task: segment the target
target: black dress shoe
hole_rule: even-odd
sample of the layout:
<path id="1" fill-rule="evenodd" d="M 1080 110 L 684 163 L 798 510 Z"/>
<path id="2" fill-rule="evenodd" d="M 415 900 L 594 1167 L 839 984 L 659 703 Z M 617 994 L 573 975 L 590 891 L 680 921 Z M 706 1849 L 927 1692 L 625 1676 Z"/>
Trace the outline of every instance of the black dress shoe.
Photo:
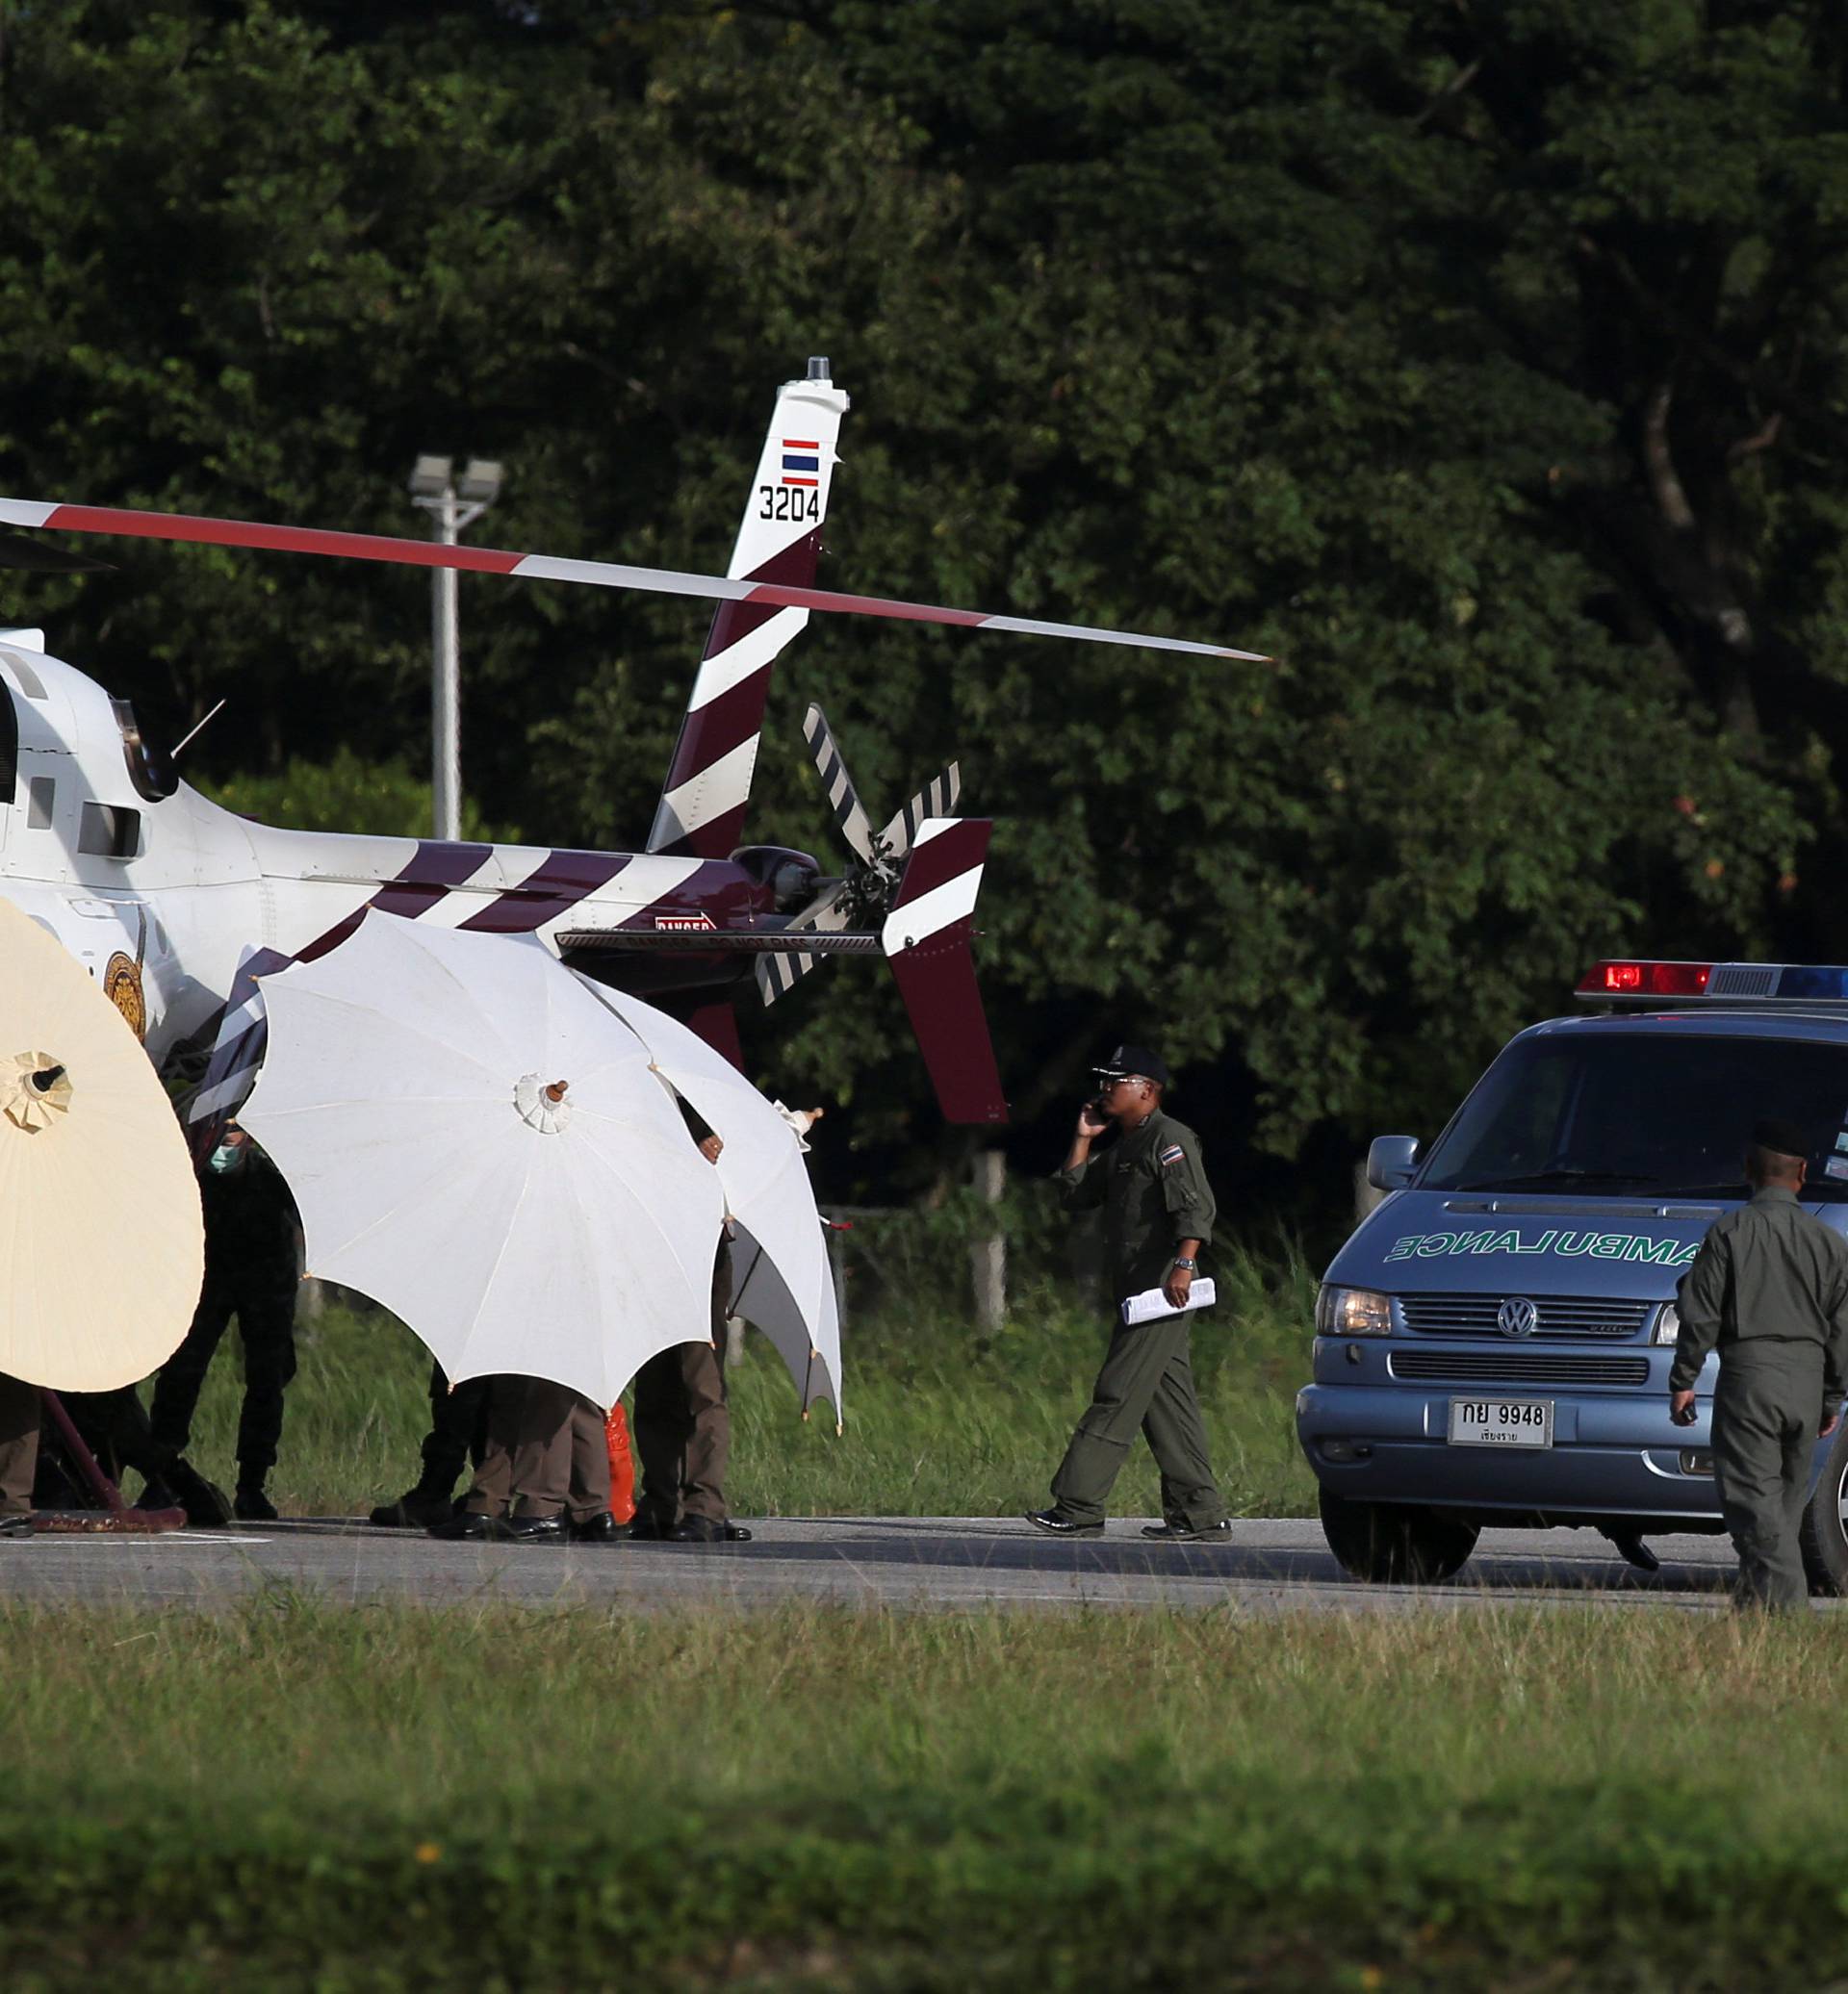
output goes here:
<path id="1" fill-rule="evenodd" d="M 567 1541 L 570 1533 L 566 1519 L 562 1515 L 550 1517 L 520 1516 L 497 1520 L 490 1533 L 497 1541 L 523 1544 L 561 1544 Z"/>
<path id="2" fill-rule="evenodd" d="M 1104 1523 L 1085 1523 L 1075 1521 L 1057 1507 L 1041 1511 L 1026 1513 L 1025 1520 L 1040 1530 L 1062 1537 L 1101 1537 L 1104 1533 Z"/>
<path id="3" fill-rule="evenodd" d="M 669 1532 L 652 1513 L 638 1510 L 626 1528 L 628 1540 L 631 1542 L 657 1542 L 665 1540 Z"/>
<path id="4" fill-rule="evenodd" d="M 666 1541 L 677 1543 L 713 1544 L 749 1542 L 752 1538 L 751 1530 L 727 1520 L 717 1521 L 689 1515 L 666 1534 Z"/>
<path id="5" fill-rule="evenodd" d="M 612 1514 L 606 1511 L 585 1519 L 572 1521 L 569 1526 L 570 1541 L 574 1543 L 596 1544 L 611 1544 L 627 1540 L 628 1530 L 616 1523 Z"/>
<path id="6" fill-rule="evenodd" d="M 1212 1525 L 1197 1529 L 1183 1521 L 1165 1521 L 1161 1524 L 1142 1526 L 1141 1534 L 1143 1538 L 1160 1542 L 1223 1542 L 1229 1540 L 1231 1533 L 1230 1520 L 1222 1519 Z"/>
<path id="7" fill-rule="evenodd" d="M 453 1513 L 451 1496 L 413 1487 L 393 1503 L 377 1505 L 370 1513 L 370 1521 L 378 1527 L 428 1529 L 450 1519 Z"/>
<path id="8" fill-rule="evenodd" d="M 234 1516 L 241 1521 L 272 1521 L 279 1520 L 279 1513 L 268 1497 L 261 1486 L 240 1485 L 234 1502 Z"/>
<path id="9" fill-rule="evenodd" d="M 31 1513 L 0 1515 L 0 1538 L 21 1538 L 30 1536 L 35 1532 Z"/>
<path id="10" fill-rule="evenodd" d="M 484 1541 L 498 1535 L 501 1520 L 475 1512 L 463 1511 L 450 1514 L 441 1521 L 425 1527 L 430 1538 L 446 1541 Z"/>
<path id="11" fill-rule="evenodd" d="M 232 1504 L 221 1490 L 182 1458 L 170 1463 L 164 1477 L 183 1507 L 190 1525 L 213 1528 L 221 1527 L 233 1519 Z"/>

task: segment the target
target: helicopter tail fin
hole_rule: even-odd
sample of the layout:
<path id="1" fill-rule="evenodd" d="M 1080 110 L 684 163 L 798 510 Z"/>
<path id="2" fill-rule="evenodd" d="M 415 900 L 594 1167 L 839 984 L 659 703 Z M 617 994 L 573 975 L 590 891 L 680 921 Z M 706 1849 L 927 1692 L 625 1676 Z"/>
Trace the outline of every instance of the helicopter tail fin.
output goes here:
<path id="1" fill-rule="evenodd" d="M 973 916 L 992 827 L 990 821 L 936 817 L 919 823 L 896 897 L 883 926 L 882 940 L 944 1114 L 951 1123 L 1005 1123 L 1008 1112 L 972 960 Z"/>
<path id="2" fill-rule="evenodd" d="M 648 843 L 649 853 L 720 859 L 739 845 L 772 669 L 783 647 L 808 624 L 808 610 L 749 602 L 724 602 L 714 617 Z M 788 383 L 780 391 L 727 574 L 730 577 L 801 586 L 813 585 L 832 483 L 838 429 L 850 398 L 831 383 L 826 360 L 810 360 L 808 378 Z"/>

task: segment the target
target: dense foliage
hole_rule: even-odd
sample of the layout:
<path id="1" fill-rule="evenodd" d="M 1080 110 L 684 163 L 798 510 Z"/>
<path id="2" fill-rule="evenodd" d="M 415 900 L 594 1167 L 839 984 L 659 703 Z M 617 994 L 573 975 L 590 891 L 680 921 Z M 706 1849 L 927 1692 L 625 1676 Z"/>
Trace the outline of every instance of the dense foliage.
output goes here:
<path id="1" fill-rule="evenodd" d="M 508 489 L 478 535 L 500 545 L 708 568 L 723 562 L 773 385 L 821 351 L 853 395 L 827 576 L 837 585 L 1218 637 L 1275 653 L 1275 667 L 1180 668 L 1158 657 L 840 623 L 811 629 L 783 667 L 758 782 L 757 831 L 831 849 L 794 724 L 805 697 L 823 700 L 875 805 L 964 752 L 971 805 L 999 817 L 983 969 L 1009 1080 L 1040 1156 L 1089 1047 L 1119 1031 L 1160 1035 L 1228 1162 L 1248 1141 L 1331 1175 L 1377 1127 L 1431 1130 L 1506 1031 L 1554 1007 L 1586 959 L 1616 947 L 1842 954 L 1844 823 L 1836 745 L 1848 721 L 1848 504 L 1835 469 L 1848 426 L 1848 25 L 1831 0 L 778 0 L 743 7 L 276 0 L 0 0 L 0 490 L 416 532 L 401 479 L 419 448 L 503 456 Z M 0 584 L 0 617 L 49 624 L 54 647 L 177 722 L 232 697 L 195 753 L 220 781 L 338 759 L 422 764 L 428 585 L 416 575 L 134 546 L 112 576 Z M 704 625 L 688 605 L 476 581 L 464 586 L 468 782 L 487 818 L 543 841 L 634 841 L 647 824 Z M 757 1052 L 781 1089 L 848 1102 L 862 1165 L 914 1137 L 913 1178 L 950 1163 L 892 994 L 864 972 L 829 971 L 757 1028 Z"/>

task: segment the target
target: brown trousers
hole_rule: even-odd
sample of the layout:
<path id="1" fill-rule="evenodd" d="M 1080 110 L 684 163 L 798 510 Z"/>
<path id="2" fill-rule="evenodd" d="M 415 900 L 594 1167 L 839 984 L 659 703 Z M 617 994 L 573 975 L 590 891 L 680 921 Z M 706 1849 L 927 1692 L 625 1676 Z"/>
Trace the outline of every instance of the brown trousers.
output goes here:
<path id="1" fill-rule="evenodd" d="M 486 1448 L 464 1505 L 473 1514 L 551 1518 L 566 1512 L 574 1521 L 584 1521 L 610 1509 L 610 1477 L 604 1418 L 586 1398 L 552 1381 L 502 1375 L 494 1381 Z"/>
<path id="2" fill-rule="evenodd" d="M 15 1515 L 30 1512 L 38 1460 L 40 1419 L 39 1389 L 0 1373 L 0 1515 Z"/>
<path id="3" fill-rule="evenodd" d="M 722 1241 L 715 1262 L 710 1318 L 711 1341 L 687 1342 L 657 1353 L 642 1367 L 634 1381 L 633 1443 L 643 1474 L 636 1512 L 666 1531 L 688 1516 L 721 1523 L 729 1519 L 724 1488 L 731 1436 L 723 1360 L 725 1320 L 732 1285 L 730 1244 Z"/>

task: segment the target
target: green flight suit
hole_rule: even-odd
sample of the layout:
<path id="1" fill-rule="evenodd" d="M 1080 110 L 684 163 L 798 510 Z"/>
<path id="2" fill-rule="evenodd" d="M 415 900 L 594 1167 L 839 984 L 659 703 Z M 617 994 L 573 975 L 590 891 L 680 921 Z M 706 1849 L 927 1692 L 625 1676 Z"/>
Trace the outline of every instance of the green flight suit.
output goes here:
<path id="1" fill-rule="evenodd" d="M 1194 1132 L 1160 1110 L 1077 1168 L 1060 1172 L 1065 1210 L 1103 1209 L 1113 1331 L 1092 1396 L 1052 1483 L 1057 1509 L 1083 1526 L 1102 1522 L 1110 1493 L 1140 1427 L 1160 1469 L 1163 1512 L 1167 1521 L 1197 1530 L 1215 1527 L 1226 1515 L 1213 1473 L 1188 1350 L 1192 1317 L 1184 1313 L 1127 1328 L 1116 1309 L 1123 1297 L 1162 1285 L 1181 1239 L 1209 1243 L 1217 1211 Z"/>
<path id="2" fill-rule="evenodd" d="M 1791 1189 L 1767 1186 L 1711 1228 L 1677 1291 L 1681 1326 L 1668 1388 L 1692 1391 L 1708 1353 L 1717 1347 L 1720 1372 L 1713 1398 L 1712 1444 L 1722 1514 L 1741 1563 L 1736 1596 L 1741 1604 L 1796 1609 L 1809 1599 L 1798 1536 L 1818 1426 L 1840 1410 L 1848 1383 L 1848 1240 L 1804 1211 Z"/>

